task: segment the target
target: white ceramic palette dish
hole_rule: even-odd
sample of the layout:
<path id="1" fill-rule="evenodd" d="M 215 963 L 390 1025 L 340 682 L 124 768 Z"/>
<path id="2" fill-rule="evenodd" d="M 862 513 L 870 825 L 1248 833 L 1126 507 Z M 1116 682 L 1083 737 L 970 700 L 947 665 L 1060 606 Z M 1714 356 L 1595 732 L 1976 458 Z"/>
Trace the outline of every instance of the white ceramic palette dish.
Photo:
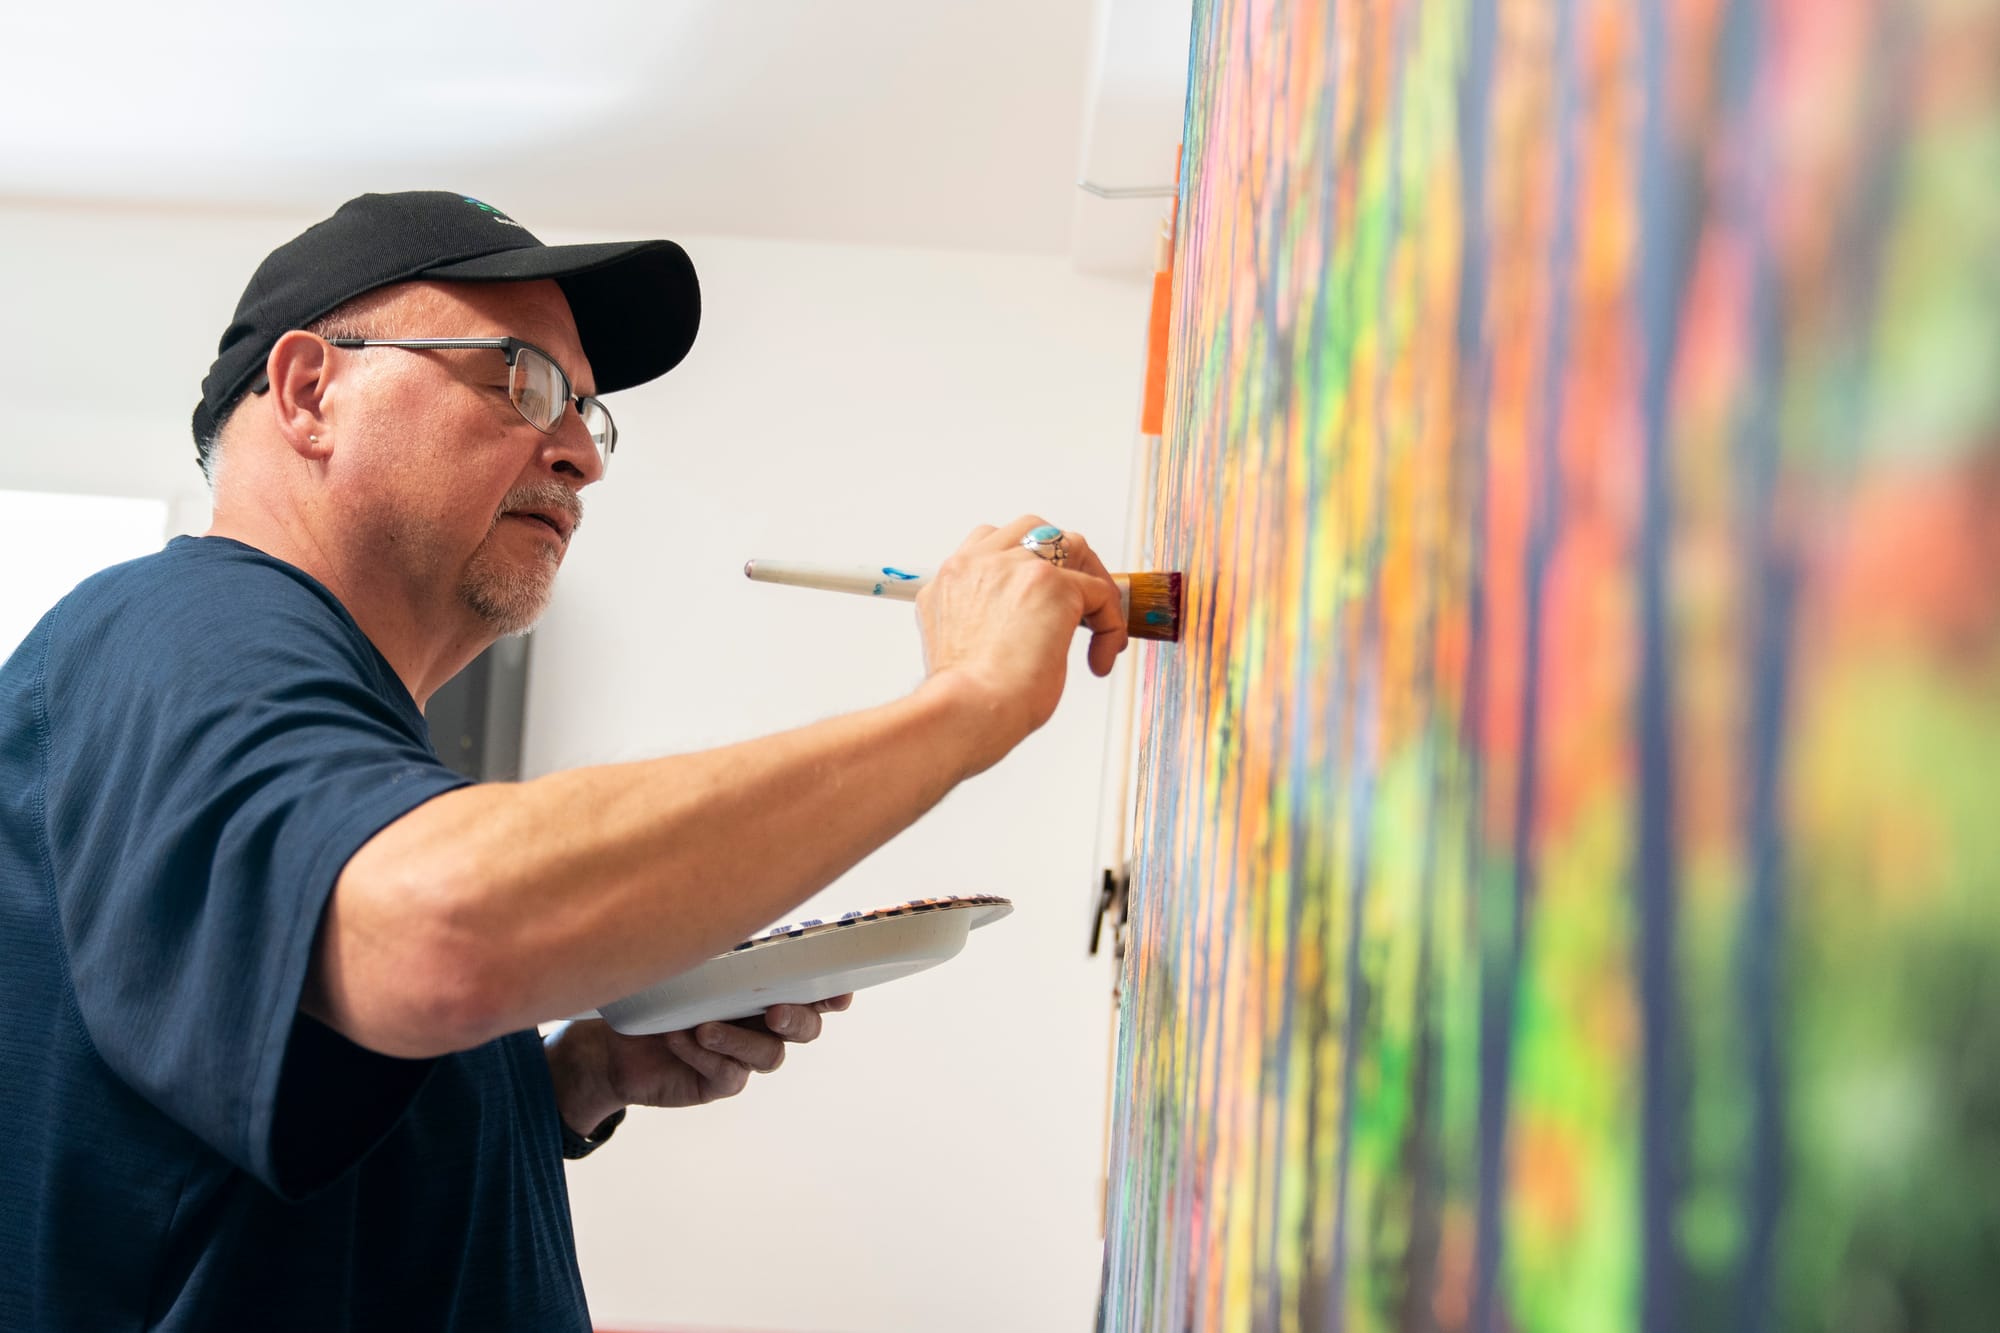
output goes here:
<path id="1" fill-rule="evenodd" d="M 1010 914 L 1013 904 L 1006 898 L 982 895 L 918 900 L 866 912 L 850 912 L 835 920 L 814 920 L 776 926 L 683 973 L 607 1005 L 595 1012 L 621 1033 L 638 1035 L 686 1029 L 703 1022 L 753 1017 L 772 1004 L 803 1004 L 888 982 L 936 966 L 960 953 L 971 930 Z"/>

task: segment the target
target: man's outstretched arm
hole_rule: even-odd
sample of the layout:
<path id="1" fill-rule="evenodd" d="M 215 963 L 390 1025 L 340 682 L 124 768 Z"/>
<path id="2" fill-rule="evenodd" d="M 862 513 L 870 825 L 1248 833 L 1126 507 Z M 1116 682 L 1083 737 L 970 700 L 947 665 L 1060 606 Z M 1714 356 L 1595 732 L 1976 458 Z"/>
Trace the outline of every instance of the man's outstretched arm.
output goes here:
<path id="1" fill-rule="evenodd" d="M 930 674 L 914 693 L 885 705 L 729 747 L 645 762 L 577 769 L 518 784 L 478 784 L 430 800 L 381 831 L 348 860 L 322 922 L 303 1007 L 363 1047 L 412 1058 L 469 1048 L 504 1033 L 597 1007 L 722 951 L 803 901 L 920 817 L 957 783 L 989 766 L 1049 718 L 1062 692 L 1070 643 L 1080 622 L 1093 630 L 1090 666 L 1103 675 L 1126 643 L 1116 586 L 1080 537 L 1071 541 L 1073 568 L 1058 569 L 1019 550 L 1019 538 L 1039 521 L 1028 517 L 1002 529 L 980 529 L 942 567 L 917 602 Z"/>

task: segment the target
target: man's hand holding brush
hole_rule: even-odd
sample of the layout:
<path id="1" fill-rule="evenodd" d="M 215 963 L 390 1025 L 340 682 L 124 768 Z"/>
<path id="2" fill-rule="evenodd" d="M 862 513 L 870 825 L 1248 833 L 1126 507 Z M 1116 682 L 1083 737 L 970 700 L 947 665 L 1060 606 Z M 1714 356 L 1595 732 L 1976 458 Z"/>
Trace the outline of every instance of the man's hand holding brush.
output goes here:
<path id="1" fill-rule="evenodd" d="M 1060 564 L 1023 548 L 1029 534 L 1053 529 L 1037 516 L 1025 516 L 1006 526 L 976 528 L 916 594 L 916 602 L 931 686 L 970 691 L 968 715 L 990 721 L 991 743 L 978 747 L 977 772 L 989 766 L 1050 718 L 1062 694 L 1071 643 L 1080 624 L 1092 632 L 1088 661 L 1093 674 L 1105 676 L 1128 643 L 1120 589 L 1081 534 L 1066 533 L 1044 544 L 1058 549 Z"/>

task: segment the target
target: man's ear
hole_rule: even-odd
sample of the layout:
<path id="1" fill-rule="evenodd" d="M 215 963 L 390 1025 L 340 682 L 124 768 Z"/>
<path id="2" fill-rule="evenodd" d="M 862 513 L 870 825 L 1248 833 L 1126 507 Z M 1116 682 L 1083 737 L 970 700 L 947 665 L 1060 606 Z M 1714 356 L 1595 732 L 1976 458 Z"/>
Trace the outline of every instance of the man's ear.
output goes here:
<path id="1" fill-rule="evenodd" d="M 330 346 L 322 338 L 302 330 L 291 330 L 280 337 L 268 357 L 266 369 L 270 384 L 271 410 L 280 432 L 293 450 L 303 458 L 317 461 L 331 453 L 331 431 L 323 414 L 330 370 Z"/>

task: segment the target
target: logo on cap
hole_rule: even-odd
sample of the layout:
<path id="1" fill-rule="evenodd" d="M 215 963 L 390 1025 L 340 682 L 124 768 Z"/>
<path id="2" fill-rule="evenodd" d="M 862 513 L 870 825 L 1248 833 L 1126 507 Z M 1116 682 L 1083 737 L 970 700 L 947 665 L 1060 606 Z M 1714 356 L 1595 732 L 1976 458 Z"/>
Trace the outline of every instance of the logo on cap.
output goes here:
<path id="1" fill-rule="evenodd" d="M 463 200 L 491 216 L 495 220 L 504 224 L 518 227 L 521 225 L 493 206 L 477 199 L 467 196 Z"/>

